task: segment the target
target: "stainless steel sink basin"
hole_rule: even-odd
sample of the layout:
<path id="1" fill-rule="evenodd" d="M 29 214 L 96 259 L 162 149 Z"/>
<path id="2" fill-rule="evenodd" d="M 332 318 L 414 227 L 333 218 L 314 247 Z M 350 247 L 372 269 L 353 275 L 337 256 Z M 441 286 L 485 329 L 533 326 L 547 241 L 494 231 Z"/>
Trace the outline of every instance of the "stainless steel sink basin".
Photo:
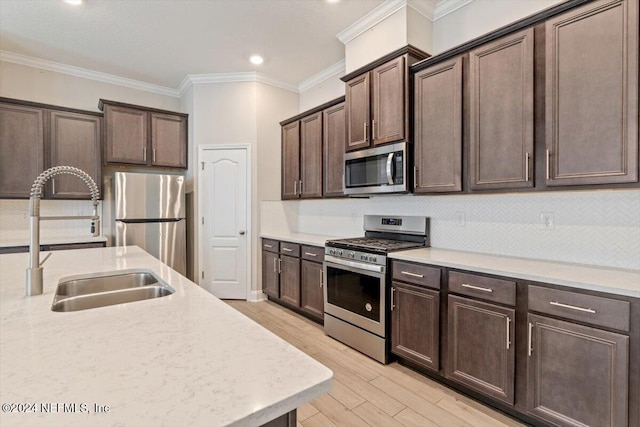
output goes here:
<path id="1" fill-rule="evenodd" d="M 176 291 L 150 271 L 146 270 L 124 270 L 114 272 L 98 273 L 91 275 L 76 276 L 63 279 L 59 282 L 51 309 L 57 312 L 69 312 L 132 302 L 162 297 L 172 294 Z"/>

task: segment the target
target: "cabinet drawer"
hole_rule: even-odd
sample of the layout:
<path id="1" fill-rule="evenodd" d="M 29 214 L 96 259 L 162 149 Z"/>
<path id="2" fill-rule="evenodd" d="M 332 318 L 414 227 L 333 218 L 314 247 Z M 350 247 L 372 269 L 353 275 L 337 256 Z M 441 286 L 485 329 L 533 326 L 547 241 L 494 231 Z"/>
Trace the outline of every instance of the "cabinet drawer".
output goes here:
<path id="1" fill-rule="evenodd" d="M 440 289 L 441 269 L 424 265 L 399 261 L 393 261 L 392 266 L 392 279 L 405 282 L 437 289 Z"/>
<path id="2" fill-rule="evenodd" d="M 280 248 L 280 242 L 276 240 L 268 239 L 262 239 L 262 249 L 266 251 L 273 252 L 279 252 Z"/>
<path id="3" fill-rule="evenodd" d="M 506 280 L 498 279 L 472 274 L 450 271 L 448 283 L 450 292 L 454 292 L 460 294 L 509 305 L 515 305 L 516 299 L 516 286 L 515 282 Z"/>
<path id="4" fill-rule="evenodd" d="M 320 263 L 324 261 L 324 247 L 306 246 L 302 246 L 302 258 L 308 260 L 318 262 Z"/>
<path id="5" fill-rule="evenodd" d="M 280 242 L 280 253 L 286 255 L 295 257 L 299 257 L 300 255 L 300 245 L 295 243 L 285 242 Z"/>
<path id="6" fill-rule="evenodd" d="M 616 300 L 608 298 L 582 294 L 575 292 L 562 291 L 538 286 L 528 286 L 528 306 L 529 310 L 583 322 L 589 324 L 607 327 L 628 332 L 630 324 L 630 302 Z"/>

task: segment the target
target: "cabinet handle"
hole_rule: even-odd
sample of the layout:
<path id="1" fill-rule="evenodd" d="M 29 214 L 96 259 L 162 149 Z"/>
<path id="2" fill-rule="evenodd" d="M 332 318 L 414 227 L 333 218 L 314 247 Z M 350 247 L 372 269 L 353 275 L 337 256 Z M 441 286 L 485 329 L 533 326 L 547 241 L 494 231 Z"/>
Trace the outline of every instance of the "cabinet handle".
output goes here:
<path id="1" fill-rule="evenodd" d="M 281 274 L 281 260 L 282 259 L 278 258 L 278 273 Z"/>
<path id="2" fill-rule="evenodd" d="M 56 191 L 55 178 L 52 178 L 52 192 L 54 196 L 56 193 Z"/>
<path id="3" fill-rule="evenodd" d="M 268 244 L 264 244 L 264 247 L 267 248 L 273 248 L 273 246 Z"/>
<path id="4" fill-rule="evenodd" d="M 391 311 L 393 311 L 396 306 L 395 307 L 394 295 L 396 290 L 393 286 L 391 289 Z"/>
<path id="5" fill-rule="evenodd" d="M 299 182 L 299 192 L 302 197 L 303 191 L 303 182 L 301 179 Z"/>
<path id="6" fill-rule="evenodd" d="M 407 275 L 412 277 L 423 278 L 424 278 L 424 275 L 405 271 L 401 271 L 401 274 Z"/>
<path id="7" fill-rule="evenodd" d="M 529 322 L 528 325 L 528 356 L 531 356 L 533 351 L 532 346 L 532 332 L 533 324 Z"/>
<path id="8" fill-rule="evenodd" d="M 146 148 L 147 147 L 143 147 L 143 161 L 145 162 L 147 161 Z"/>
<path id="9" fill-rule="evenodd" d="M 294 183 L 294 195 L 295 195 L 299 194 L 297 192 L 297 188 L 298 180 L 295 180 Z"/>
<path id="10" fill-rule="evenodd" d="M 375 132 L 376 128 L 375 127 L 375 120 L 372 120 L 372 140 L 375 141 L 376 137 Z"/>
<path id="11" fill-rule="evenodd" d="M 314 253 L 305 252 L 304 255 L 315 257 L 318 255 Z"/>
<path id="12" fill-rule="evenodd" d="M 418 182 L 417 178 L 418 168 L 414 166 L 413 175 L 414 185 L 414 189 L 417 188 L 418 188 Z"/>
<path id="13" fill-rule="evenodd" d="M 152 162 L 155 163 L 156 161 L 156 149 L 154 149 L 156 148 L 152 149 Z"/>
<path id="14" fill-rule="evenodd" d="M 367 128 L 367 124 L 366 121 L 363 125 L 364 141 L 364 142 L 368 142 Z"/>
<path id="15" fill-rule="evenodd" d="M 293 252 L 293 249 L 288 248 L 284 247 L 283 246 L 282 251 L 287 252 Z"/>
<path id="16" fill-rule="evenodd" d="M 547 149 L 546 152 L 546 180 L 550 180 L 550 150 Z"/>
<path id="17" fill-rule="evenodd" d="M 510 343 L 511 345 L 510 336 L 510 326 L 511 320 L 507 315 L 506 320 L 507 320 L 506 327 L 506 348 L 509 349 L 510 349 Z"/>
<path id="18" fill-rule="evenodd" d="M 529 167 L 530 155 L 531 154 L 527 153 L 525 155 L 525 181 L 527 181 L 528 182 L 530 178 L 529 177 Z"/>
<path id="19" fill-rule="evenodd" d="M 320 275 L 320 279 L 319 286 L 322 290 L 323 287 L 323 280 L 324 278 L 323 271 L 321 268 L 319 271 Z"/>
<path id="20" fill-rule="evenodd" d="M 569 309 L 584 312 L 595 314 L 597 311 L 590 308 L 585 308 L 571 305 L 565 304 L 555 301 L 551 301 L 550 304 L 551 305 Z"/>
<path id="21" fill-rule="evenodd" d="M 493 291 L 493 290 L 489 288 L 481 287 L 464 283 L 461 286 L 463 287 L 481 291 L 486 292 L 492 293 Z"/>
<path id="22" fill-rule="evenodd" d="M 274 258 L 273 263 L 273 269 L 274 273 L 278 273 L 276 263 L 277 265 L 277 262 L 278 258 Z"/>

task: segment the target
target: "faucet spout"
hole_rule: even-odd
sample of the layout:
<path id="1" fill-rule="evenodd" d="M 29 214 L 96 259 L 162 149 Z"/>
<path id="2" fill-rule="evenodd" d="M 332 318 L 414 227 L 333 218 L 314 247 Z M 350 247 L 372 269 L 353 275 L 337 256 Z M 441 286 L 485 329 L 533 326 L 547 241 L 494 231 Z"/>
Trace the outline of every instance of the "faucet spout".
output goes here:
<path id="1" fill-rule="evenodd" d="M 29 266 L 26 272 L 26 296 L 39 295 L 43 293 L 43 269 L 42 265 L 49 255 L 40 263 L 40 202 L 44 185 L 51 177 L 61 174 L 67 174 L 75 176 L 79 178 L 89 187 L 93 204 L 93 215 L 89 217 L 92 221 L 91 228 L 91 232 L 93 236 L 99 236 L 99 225 L 100 219 L 97 213 L 97 209 L 99 196 L 99 190 L 94 180 L 85 172 L 78 168 L 67 166 L 57 166 L 48 169 L 41 173 L 35 180 L 32 186 L 30 194 L 29 210 L 30 218 L 30 235 Z M 87 218 L 87 217 L 48 217 L 45 219 L 68 219 Z"/>

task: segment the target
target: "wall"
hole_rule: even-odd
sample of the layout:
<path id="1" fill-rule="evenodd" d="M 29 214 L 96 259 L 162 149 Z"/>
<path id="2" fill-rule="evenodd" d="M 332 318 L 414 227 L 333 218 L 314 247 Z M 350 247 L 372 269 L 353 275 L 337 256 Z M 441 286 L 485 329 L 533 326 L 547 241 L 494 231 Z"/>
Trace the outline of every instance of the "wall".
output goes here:
<path id="1" fill-rule="evenodd" d="M 433 24 L 433 50 L 432 54 L 437 54 L 525 17 L 564 1 L 563 0 L 475 0 L 470 3 L 436 20 Z"/>
<path id="2" fill-rule="evenodd" d="M 431 217 L 431 243 L 432 247 L 568 262 L 619 268 L 640 269 L 640 190 L 628 190 L 615 190 L 479 195 L 406 196 L 388 196 L 365 199 L 347 199 L 294 202 L 264 202 L 262 207 L 263 215 L 263 232 L 295 232 L 352 237 L 363 234 L 363 214 L 419 215 Z M 542 212 L 553 213 L 555 224 L 553 230 L 542 230 L 540 217 Z"/>
<path id="3" fill-rule="evenodd" d="M 299 112 L 303 112 L 337 98 L 345 95 L 345 83 L 340 79 L 344 74 L 344 70 L 332 76 L 310 88 L 301 92 L 299 96 Z M 287 118 L 285 117 L 278 120 L 280 121 Z"/>

